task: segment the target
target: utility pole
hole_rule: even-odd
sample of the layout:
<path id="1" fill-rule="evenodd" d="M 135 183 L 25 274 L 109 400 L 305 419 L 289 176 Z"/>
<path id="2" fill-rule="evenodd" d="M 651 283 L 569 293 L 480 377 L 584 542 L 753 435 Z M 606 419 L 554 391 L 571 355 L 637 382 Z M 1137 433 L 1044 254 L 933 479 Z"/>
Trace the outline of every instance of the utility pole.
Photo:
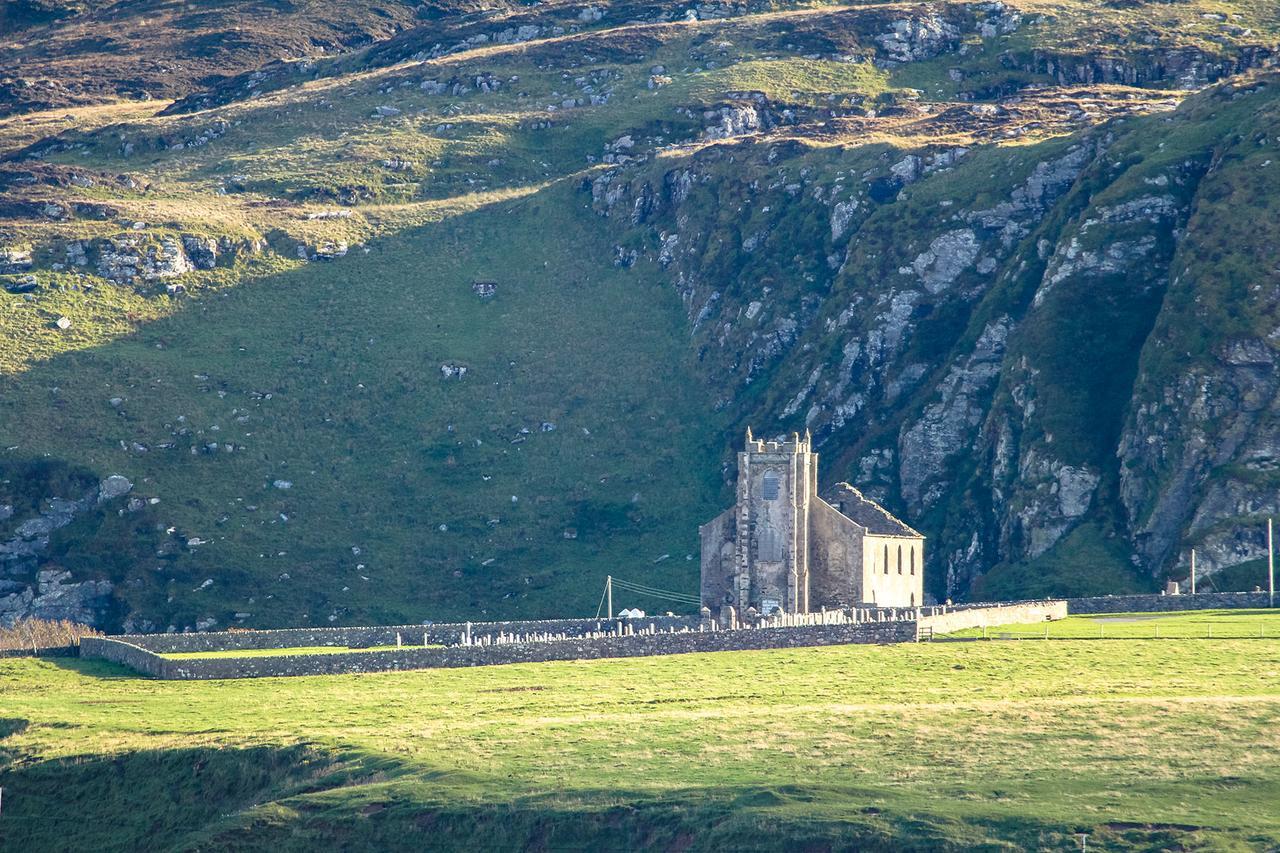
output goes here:
<path id="1" fill-rule="evenodd" d="M 1269 598 L 1269 607 L 1274 607 L 1275 582 L 1274 573 L 1273 525 L 1272 519 L 1269 517 L 1267 529 L 1268 555 L 1268 576 L 1269 584 L 1268 588 Z"/>
<path id="2" fill-rule="evenodd" d="M 606 616 L 609 618 L 613 618 L 612 591 L 612 577 L 607 575 L 606 586 L 607 608 Z"/>
<path id="3" fill-rule="evenodd" d="M 1190 594 L 1194 595 L 1196 592 L 1196 572 L 1195 549 L 1191 549 L 1190 560 Z"/>

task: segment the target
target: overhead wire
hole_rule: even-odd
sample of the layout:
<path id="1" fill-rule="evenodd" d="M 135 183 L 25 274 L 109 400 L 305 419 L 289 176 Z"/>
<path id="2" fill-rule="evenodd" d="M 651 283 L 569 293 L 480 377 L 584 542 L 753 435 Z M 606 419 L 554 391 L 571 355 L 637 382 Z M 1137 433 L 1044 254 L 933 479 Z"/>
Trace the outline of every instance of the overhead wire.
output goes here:
<path id="1" fill-rule="evenodd" d="M 615 577 L 611 580 L 615 586 L 621 589 L 635 593 L 660 598 L 687 604 L 701 604 L 700 600 L 697 596 L 624 580 Z"/>

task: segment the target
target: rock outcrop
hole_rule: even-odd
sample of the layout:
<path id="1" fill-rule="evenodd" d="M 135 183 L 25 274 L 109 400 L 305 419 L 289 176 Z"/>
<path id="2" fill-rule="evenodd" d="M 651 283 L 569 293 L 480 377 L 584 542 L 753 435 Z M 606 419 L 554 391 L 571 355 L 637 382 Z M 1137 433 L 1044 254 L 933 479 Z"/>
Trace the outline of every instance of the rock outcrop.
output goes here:
<path id="1" fill-rule="evenodd" d="M 29 617 L 56 620 L 65 619 L 91 625 L 98 624 L 105 609 L 109 606 L 114 584 L 103 578 L 75 580 L 70 571 L 46 564 L 44 558 L 54 534 L 69 525 L 78 517 L 103 505 L 118 501 L 133 491 L 133 483 L 122 475 L 112 474 L 75 499 L 51 497 L 44 500 L 38 514 L 22 519 L 15 518 L 12 505 L 3 506 L 0 519 L 14 525 L 12 535 L 7 541 L 0 541 L 0 625 L 11 625 L 18 619 Z"/>
<path id="2" fill-rule="evenodd" d="M 700 359 L 726 408 L 759 382 L 777 390 L 740 410 L 742 419 L 811 429 L 824 453 L 848 460 L 851 469 L 831 475 L 856 480 L 933 535 L 941 595 L 972 595 L 993 567 L 1037 565 L 1086 522 L 1135 556 L 1106 570 L 1149 577 L 1181 572 L 1189 547 L 1199 547 L 1203 573 L 1262 555 L 1264 516 L 1276 510 L 1280 476 L 1280 425 L 1275 348 L 1280 332 L 1231 338 L 1181 367 L 1168 351 L 1204 349 L 1189 331 L 1203 327 L 1203 253 L 1220 252 L 1229 209 L 1205 215 L 1205 186 L 1224 170 L 1265 168 L 1274 154 L 1250 148 L 1244 133 L 1230 155 L 1192 141 L 1200 114 L 1191 110 L 1160 123 L 1165 145 L 1188 144 L 1179 158 L 1139 157 L 1155 119 L 1131 131 L 1103 128 L 1000 167 L 974 164 L 962 149 L 911 151 L 843 161 L 785 145 L 709 149 L 677 165 L 626 165 L 593 179 L 591 200 L 596 212 L 631 234 L 629 250 L 658 263 L 686 305 Z M 951 172 L 977 179 L 984 190 L 966 197 L 932 176 Z M 1214 309 L 1239 311 L 1241 285 L 1224 282 L 1236 295 L 1221 297 Z M 1258 284 L 1249 295 L 1260 317 L 1274 287 Z M 911 43 L 923 45 L 946 31 L 921 25 Z M 1254 88 L 1260 122 L 1271 97 Z M 1241 101 L 1230 89 L 1212 97 Z"/>

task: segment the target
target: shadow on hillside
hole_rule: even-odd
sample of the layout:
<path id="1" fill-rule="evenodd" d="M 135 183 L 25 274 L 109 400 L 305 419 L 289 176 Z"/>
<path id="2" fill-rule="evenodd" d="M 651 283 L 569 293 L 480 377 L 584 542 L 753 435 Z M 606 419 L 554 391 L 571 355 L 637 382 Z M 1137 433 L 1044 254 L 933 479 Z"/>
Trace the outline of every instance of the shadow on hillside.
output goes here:
<path id="1" fill-rule="evenodd" d="M 237 811 L 270 799 L 306 790 L 318 784 L 325 788 L 350 783 L 360 771 L 358 765 L 303 746 L 289 747 L 197 748 L 128 752 L 110 756 L 69 758 L 22 764 L 0 770 L 0 785 L 4 790 L 4 819 L 0 826 L 0 848 L 35 851 L 186 849 L 193 834 Z"/>
<path id="2" fill-rule="evenodd" d="M 107 680 L 147 679 L 149 677 L 121 664 L 99 659 L 84 659 L 77 656 L 69 657 L 55 657 L 47 658 L 48 662 L 61 669 L 69 671 L 84 677 Z"/>
<path id="3" fill-rule="evenodd" d="M 25 731 L 29 725 L 29 721 L 23 718 L 0 718 L 0 741 Z"/>
<path id="4" fill-rule="evenodd" d="M 83 542 L 55 556 L 76 580 L 107 578 L 130 609 L 181 629 L 212 615 L 224 627 L 241 611 L 252 613 L 251 625 L 417 621 L 425 615 L 474 615 L 499 603 L 511 615 L 549 615 L 562 607 L 575 565 L 600 570 L 659 534 L 668 541 L 645 547 L 644 567 L 662 552 L 689 551 L 695 533 L 670 521 L 681 506 L 697 504 L 688 517 L 702 518 L 720 485 L 717 473 L 675 464 L 693 443 L 705 443 L 710 408 L 683 335 L 685 316 L 674 290 L 613 266 L 612 245 L 578 188 L 565 184 L 374 240 L 368 250 L 192 297 L 180 311 L 95 348 L 63 353 L 0 381 L 8 415 L 0 425 L 0 446 L 23 458 L 47 457 L 131 478 L 134 496 L 161 501 L 112 523 L 113 537 L 147 514 L 154 536 L 129 560 L 109 560 Z M 630 529 L 566 536 L 581 506 L 632 506 Z M 672 560 L 649 572 L 651 582 L 667 588 L 690 581 L 690 565 Z M 495 280 L 497 293 L 485 299 L 472 285 Z M 594 591 L 569 604 L 594 607 Z M 127 554 L 127 536 L 106 550 Z"/>
<path id="5" fill-rule="evenodd" d="M 728 784 L 722 788 L 657 789 L 627 784 L 642 768 L 615 768 L 618 785 L 605 788 L 573 786 L 531 795 L 499 778 L 405 762 L 397 758 L 352 752 L 340 754 L 302 745 L 151 750 L 29 763 L 0 772 L 6 795 L 0 842 L 16 850 L 157 850 L 164 849 L 304 851 L 331 849 L 383 851 L 456 850 L 673 850 L 700 849 L 858 851 L 937 850 L 989 837 L 1043 839 L 1059 836 L 1066 830 L 1026 820 L 1015 826 L 975 825 L 935 814 L 910 815 L 882 807 L 885 792 L 851 787 L 836 789 L 790 784 L 763 787 Z"/>

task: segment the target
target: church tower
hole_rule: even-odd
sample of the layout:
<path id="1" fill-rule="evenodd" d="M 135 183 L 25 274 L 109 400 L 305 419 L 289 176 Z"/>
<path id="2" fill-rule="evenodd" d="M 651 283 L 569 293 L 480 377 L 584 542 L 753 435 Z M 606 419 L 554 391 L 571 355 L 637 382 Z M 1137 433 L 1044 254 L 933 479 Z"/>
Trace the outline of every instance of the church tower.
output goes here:
<path id="1" fill-rule="evenodd" d="M 817 455 L 811 451 L 811 437 L 793 433 L 790 441 L 757 441 L 748 429 L 744 449 L 738 455 L 737 507 L 733 584 L 736 601 L 748 603 L 766 616 L 775 610 L 804 613 L 809 611 L 809 512 L 817 487 Z"/>
<path id="2" fill-rule="evenodd" d="M 811 436 L 793 433 L 789 440 L 765 441 L 755 439 L 748 428 L 743 449 L 739 454 L 735 504 L 699 528 L 701 547 L 701 601 L 714 614 L 731 607 L 739 614 L 808 613 L 824 608 L 875 607 L 915 607 L 923 604 L 924 537 L 847 483 L 836 483 L 823 495 L 818 495 L 818 455 L 812 451 Z"/>

